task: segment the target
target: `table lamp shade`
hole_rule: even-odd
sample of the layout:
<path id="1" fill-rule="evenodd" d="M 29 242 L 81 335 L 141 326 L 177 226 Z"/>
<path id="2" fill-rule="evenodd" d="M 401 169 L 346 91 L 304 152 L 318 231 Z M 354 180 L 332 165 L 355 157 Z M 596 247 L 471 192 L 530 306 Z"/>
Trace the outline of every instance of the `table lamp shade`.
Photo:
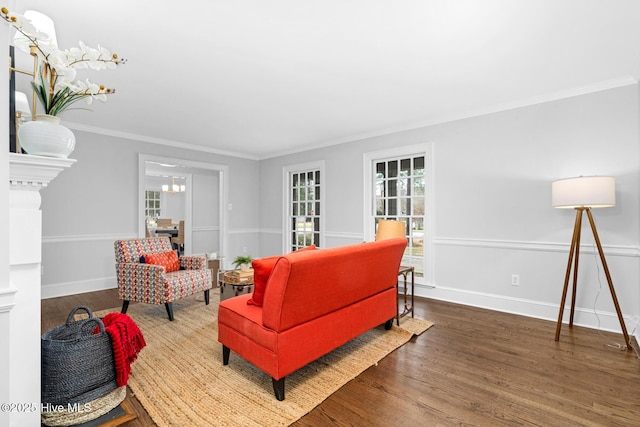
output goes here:
<path id="1" fill-rule="evenodd" d="M 28 99 L 27 100 L 27 95 L 23 92 L 15 91 L 15 111 L 21 113 L 22 117 L 27 117 L 31 115 L 31 112 Z"/>
<path id="2" fill-rule="evenodd" d="M 404 221 L 400 221 L 380 219 L 378 223 L 375 240 L 381 240 L 401 237 L 402 239 L 406 236 L 405 232 L 406 228 L 406 224 Z"/>
<path id="3" fill-rule="evenodd" d="M 33 10 L 26 10 L 23 16 L 28 20 L 38 33 L 36 37 L 38 41 L 38 45 L 49 47 L 58 48 L 54 22 L 50 17 L 40 12 Z M 30 53 L 30 46 L 34 44 L 29 38 L 20 32 L 16 31 L 13 42 L 14 46 L 25 52 Z"/>
<path id="4" fill-rule="evenodd" d="M 555 208 L 570 208 L 583 207 L 598 208 L 611 207 L 615 206 L 615 178 L 604 176 L 592 176 L 584 177 L 580 177 L 563 179 L 552 182 L 552 206 Z"/>

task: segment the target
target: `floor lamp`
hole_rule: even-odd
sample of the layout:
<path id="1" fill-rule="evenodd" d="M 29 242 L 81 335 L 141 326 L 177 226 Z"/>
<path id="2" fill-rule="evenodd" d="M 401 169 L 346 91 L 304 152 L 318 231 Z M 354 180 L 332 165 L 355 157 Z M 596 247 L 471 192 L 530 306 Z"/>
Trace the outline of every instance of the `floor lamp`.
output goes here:
<path id="1" fill-rule="evenodd" d="M 615 206 L 615 179 L 611 177 L 589 176 L 591 177 L 578 177 L 558 180 L 552 183 L 552 207 L 557 208 L 576 209 L 576 216 L 566 272 L 563 291 L 560 305 L 555 337 L 555 341 L 559 341 L 563 315 L 570 277 L 573 269 L 572 296 L 569 326 L 573 326 L 576 297 L 578 268 L 582 222 L 583 213 L 587 215 L 612 297 L 628 350 L 632 349 L 629 338 L 618 301 L 602 247 L 591 211 L 592 208 L 602 208 Z"/>

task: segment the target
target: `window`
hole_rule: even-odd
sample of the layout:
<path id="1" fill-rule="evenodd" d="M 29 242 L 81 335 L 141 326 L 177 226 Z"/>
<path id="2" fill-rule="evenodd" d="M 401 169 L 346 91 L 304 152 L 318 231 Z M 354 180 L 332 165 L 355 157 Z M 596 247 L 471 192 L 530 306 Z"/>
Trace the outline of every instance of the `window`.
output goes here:
<path id="1" fill-rule="evenodd" d="M 318 247 L 323 247 L 321 215 L 323 208 L 323 203 L 321 197 L 321 184 L 323 176 L 322 166 L 312 167 L 312 165 L 307 165 L 302 167 L 285 169 L 287 190 L 287 202 L 285 220 L 285 251 L 293 251 L 314 244 Z"/>
<path id="2" fill-rule="evenodd" d="M 381 219 L 387 219 L 403 221 L 407 224 L 406 233 L 408 244 L 403 257 L 402 264 L 414 266 L 416 277 L 424 277 L 425 208 L 425 155 L 420 155 L 375 160 L 373 165 L 373 196 L 374 216 L 375 225 Z"/>
<path id="3" fill-rule="evenodd" d="M 146 190 L 145 193 L 145 217 L 153 219 L 160 217 L 160 191 Z"/>

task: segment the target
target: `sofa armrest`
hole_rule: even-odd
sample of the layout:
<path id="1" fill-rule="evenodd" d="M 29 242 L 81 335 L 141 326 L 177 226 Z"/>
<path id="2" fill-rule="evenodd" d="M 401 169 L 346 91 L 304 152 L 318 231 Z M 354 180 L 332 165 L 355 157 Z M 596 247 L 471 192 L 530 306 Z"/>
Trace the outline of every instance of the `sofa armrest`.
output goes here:
<path id="1" fill-rule="evenodd" d="M 179 259 L 180 263 L 180 267 L 187 270 L 198 270 L 207 269 L 207 261 L 205 256 L 181 256 Z"/>

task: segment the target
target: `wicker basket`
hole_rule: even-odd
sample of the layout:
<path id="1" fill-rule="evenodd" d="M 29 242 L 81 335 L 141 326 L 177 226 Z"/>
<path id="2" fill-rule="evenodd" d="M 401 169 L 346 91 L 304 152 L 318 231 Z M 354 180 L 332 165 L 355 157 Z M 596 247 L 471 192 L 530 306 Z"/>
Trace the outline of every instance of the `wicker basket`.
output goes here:
<path id="1" fill-rule="evenodd" d="M 126 397 L 126 386 L 122 386 L 97 399 L 82 405 L 67 407 L 61 410 L 58 408 L 53 411 L 43 411 L 41 414 L 41 421 L 44 425 L 53 427 L 56 426 L 70 426 L 87 423 L 96 419 L 111 411 L 121 403 Z"/>
<path id="2" fill-rule="evenodd" d="M 65 407 L 83 404 L 94 401 L 114 391 L 117 387 L 113 354 L 113 350 L 110 338 L 101 319 L 95 317 L 88 307 L 80 306 L 71 311 L 65 324 L 54 328 L 44 333 L 41 338 L 42 363 L 41 368 L 42 383 L 41 390 L 41 401 L 45 409 L 49 405 L 61 405 Z M 73 317 L 77 310 L 84 310 L 90 315 L 88 319 L 73 321 Z M 98 332 L 94 334 L 95 327 L 99 328 Z"/>

